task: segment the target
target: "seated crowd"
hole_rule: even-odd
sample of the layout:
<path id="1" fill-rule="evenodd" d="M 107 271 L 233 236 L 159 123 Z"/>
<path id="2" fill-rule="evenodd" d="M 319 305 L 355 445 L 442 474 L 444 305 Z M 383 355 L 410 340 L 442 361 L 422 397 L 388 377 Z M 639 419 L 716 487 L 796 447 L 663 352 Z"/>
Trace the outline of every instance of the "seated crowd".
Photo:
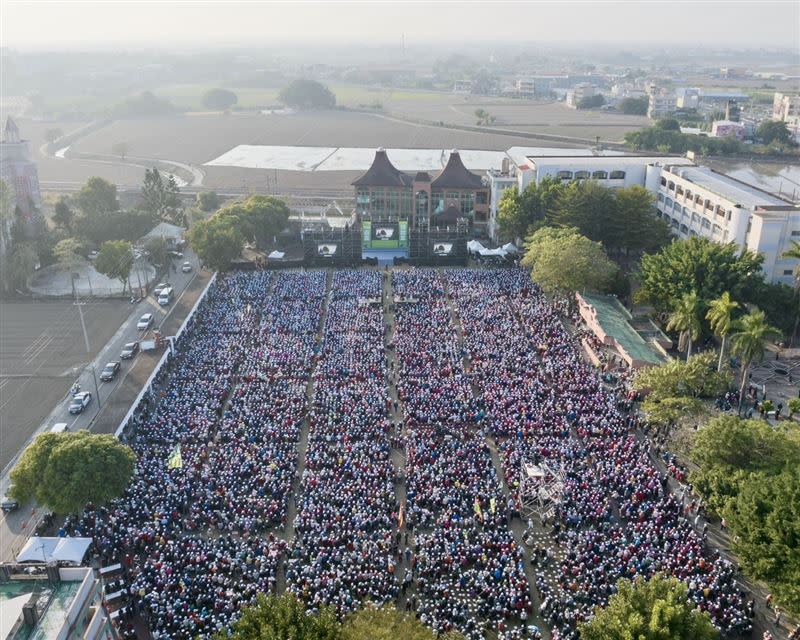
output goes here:
<path id="1" fill-rule="evenodd" d="M 747 631 L 750 624 L 732 565 L 710 550 L 632 432 L 637 425 L 621 384 L 611 391 L 581 357 L 579 346 L 562 324 L 562 310 L 551 305 L 521 269 L 393 270 L 386 282 L 378 270 L 236 273 L 217 280 L 177 341 L 177 348 L 133 418 L 136 473 L 125 495 L 105 507 L 89 508 L 63 525 L 65 534 L 92 536 L 104 562 L 123 562 L 129 571 L 134 607 L 149 622 L 154 638 L 196 639 L 224 631 L 256 593 L 276 591 L 282 569 L 287 587 L 313 611 L 329 604 L 343 617 L 365 602 L 402 602 L 438 633 L 456 629 L 472 640 L 494 630 L 503 640 L 537 636 L 527 619 L 537 613 L 553 627 L 555 639 L 577 638 L 577 626 L 614 593 L 616 579 L 664 572 L 684 580 L 694 600 L 727 635 Z M 564 473 L 563 492 L 553 514 L 551 540 L 562 549 L 557 582 L 537 574 L 538 611 L 534 610 L 523 549 L 516 543 L 508 522 L 521 511 L 521 462 L 546 462 Z M 393 446 L 406 455 L 405 474 L 399 474 L 391 460 Z M 379 300 L 389 304 L 395 319 L 394 331 L 387 336 L 387 317 Z M 496 472 L 489 443 L 496 441 L 502 476 Z M 405 480 L 406 502 L 399 504 L 395 485 Z M 304 427 L 308 428 L 308 445 L 301 458 L 298 452 Z"/>

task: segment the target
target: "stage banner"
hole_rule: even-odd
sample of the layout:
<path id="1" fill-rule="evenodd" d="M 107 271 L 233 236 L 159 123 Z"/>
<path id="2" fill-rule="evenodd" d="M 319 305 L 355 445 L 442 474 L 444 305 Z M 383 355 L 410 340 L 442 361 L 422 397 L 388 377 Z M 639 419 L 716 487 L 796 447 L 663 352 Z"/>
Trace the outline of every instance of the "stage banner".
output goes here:
<path id="1" fill-rule="evenodd" d="M 372 240 L 372 222 L 368 220 L 362 221 L 362 246 L 365 248 L 370 248 Z"/>
<path id="2" fill-rule="evenodd" d="M 404 248 L 408 247 L 408 220 L 402 220 L 398 222 L 399 226 L 399 237 L 398 239 L 400 248 Z"/>

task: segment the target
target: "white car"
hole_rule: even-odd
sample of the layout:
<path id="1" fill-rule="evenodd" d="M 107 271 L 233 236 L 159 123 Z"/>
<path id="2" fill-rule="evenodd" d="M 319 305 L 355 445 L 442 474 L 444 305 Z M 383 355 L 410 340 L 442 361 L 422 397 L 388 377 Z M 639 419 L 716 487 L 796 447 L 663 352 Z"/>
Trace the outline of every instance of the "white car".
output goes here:
<path id="1" fill-rule="evenodd" d="M 188 273 L 192 271 L 192 266 L 190 262 L 186 261 L 187 262 L 184 262 L 180 270 L 184 273 Z"/>
<path id="2" fill-rule="evenodd" d="M 153 290 L 153 294 L 157 297 L 159 296 L 162 290 L 170 287 L 171 286 L 168 282 L 163 282 L 156 285 Z"/>
<path id="3" fill-rule="evenodd" d="M 147 330 L 151 326 L 153 322 L 153 313 L 148 313 L 142 315 L 136 326 L 138 330 L 143 331 Z"/>
<path id="4" fill-rule="evenodd" d="M 92 399 L 92 396 L 90 392 L 80 392 L 73 397 L 69 409 L 69 414 L 79 414 L 88 406 Z"/>

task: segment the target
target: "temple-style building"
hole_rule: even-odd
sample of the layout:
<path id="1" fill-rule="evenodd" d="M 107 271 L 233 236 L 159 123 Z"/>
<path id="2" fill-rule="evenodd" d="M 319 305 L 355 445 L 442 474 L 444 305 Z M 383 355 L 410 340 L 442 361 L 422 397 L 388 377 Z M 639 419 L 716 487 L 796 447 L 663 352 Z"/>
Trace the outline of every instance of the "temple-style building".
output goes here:
<path id="1" fill-rule="evenodd" d="M 480 176 L 469 171 L 464 165 L 458 151 L 451 151 L 445 168 L 434 177 L 422 170 L 413 175 L 401 171 L 394 166 L 383 149 L 379 149 L 370 168 L 352 183 L 355 189 L 356 208 L 361 220 L 376 223 L 394 223 L 405 221 L 413 229 L 429 229 L 433 227 L 461 227 L 481 236 L 485 231 L 488 219 L 489 203 L 489 189 Z"/>

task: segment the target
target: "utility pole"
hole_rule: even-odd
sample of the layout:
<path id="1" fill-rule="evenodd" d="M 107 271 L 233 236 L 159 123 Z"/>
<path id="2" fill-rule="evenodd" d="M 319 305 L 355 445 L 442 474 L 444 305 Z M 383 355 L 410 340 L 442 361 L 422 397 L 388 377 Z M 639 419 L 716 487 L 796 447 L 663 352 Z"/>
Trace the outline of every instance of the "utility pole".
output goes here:
<path id="1" fill-rule="evenodd" d="M 88 335 L 82 310 L 83 303 L 80 302 L 76 291 L 76 300 L 75 304 L 78 308 L 79 316 L 83 334 L 87 354 L 90 354 L 90 347 Z M 101 400 L 97 380 L 95 367 L 92 361 L 90 365 L 92 373 L 95 391 L 97 398 L 98 414 L 101 407 Z"/>

